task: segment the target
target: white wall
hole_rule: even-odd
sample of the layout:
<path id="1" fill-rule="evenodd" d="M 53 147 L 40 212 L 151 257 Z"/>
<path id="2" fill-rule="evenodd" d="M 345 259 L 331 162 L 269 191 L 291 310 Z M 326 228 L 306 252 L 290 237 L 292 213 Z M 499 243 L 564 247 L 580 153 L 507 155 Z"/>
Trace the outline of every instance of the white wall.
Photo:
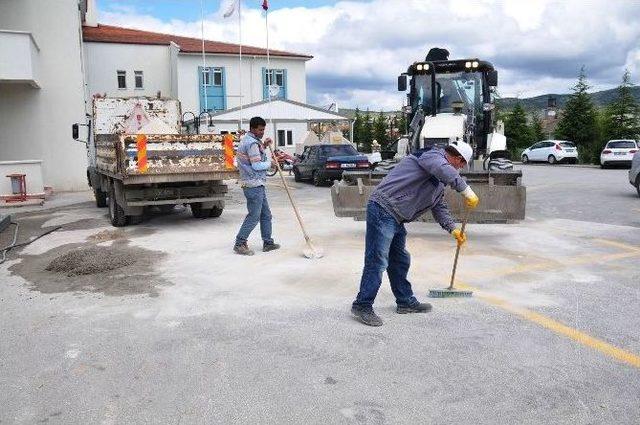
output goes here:
<path id="1" fill-rule="evenodd" d="M 293 133 L 293 145 L 284 147 L 285 148 L 279 147 L 290 154 L 296 153 L 296 144 L 298 144 L 306 134 L 308 126 L 306 122 L 281 122 L 266 123 L 267 125 L 263 139 L 270 138 L 274 141 L 274 146 L 277 146 L 277 137 L 276 139 L 277 130 L 291 130 Z M 233 132 L 237 132 L 238 127 L 237 123 L 215 123 L 215 128 L 214 132 L 218 133 L 222 131 Z M 244 122 L 243 128 L 247 131 L 249 130 L 249 124 L 248 120 Z"/>
<path id="2" fill-rule="evenodd" d="M 0 5 L 0 29 L 31 32 L 40 48 L 38 55 L 40 90 L 27 84 L 0 84 L 0 160 L 43 160 L 42 168 L 44 184 L 58 190 L 86 190 L 86 147 L 71 139 L 71 125 L 75 122 L 83 121 L 85 113 L 80 48 L 80 21 L 77 0 L 59 0 L 48 2 L 36 0 L 1 0 Z"/>
<path id="3" fill-rule="evenodd" d="M 157 91 L 161 91 L 162 95 L 168 98 L 171 94 L 171 73 L 170 46 L 122 44 L 113 43 L 85 42 L 84 46 L 88 91 L 89 95 L 106 92 L 108 97 L 156 96 Z M 119 70 L 126 71 L 127 89 L 118 89 L 117 74 Z M 143 71 L 143 89 L 135 89 L 134 78 L 134 71 Z"/>
<path id="4" fill-rule="evenodd" d="M 202 66 L 202 59 L 201 55 L 180 53 L 178 59 L 178 90 L 183 112 L 188 111 L 196 112 L 200 110 L 198 68 Z M 306 81 L 305 60 L 299 59 L 270 58 L 270 67 L 274 69 L 287 69 L 287 99 L 306 103 Z M 262 73 L 262 68 L 267 66 L 266 58 L 259 57 L 243 56 L 242 67 L 242 94 L 245 105 L 263 100 Z M 206 67 L 225 67 L 226 78 L 227 110 L 240 105 L 240 83 L 239 79 L 240 64 L 237 56 L 214 55 L 206 55 Z"/>

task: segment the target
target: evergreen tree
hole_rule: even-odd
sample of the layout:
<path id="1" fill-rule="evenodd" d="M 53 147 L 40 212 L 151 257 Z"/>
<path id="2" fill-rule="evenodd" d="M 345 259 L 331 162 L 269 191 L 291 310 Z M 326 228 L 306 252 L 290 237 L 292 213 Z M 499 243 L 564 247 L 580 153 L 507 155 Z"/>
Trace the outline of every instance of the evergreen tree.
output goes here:
<path id="1" fill-rule="evenodd" d="M 381 146 L 385 146 L 388 140 L 387 131 L 387 123 L 384 115 L 382 111 L 380 111 L 375 120 L 373 126 L 373 137 Z"/>
<path id="2" fill-rule="evenodd" d="M 397 121 L 397 127 L 400 134 L 401 135 L 406 134 L 408 131 L 407 115 L 403 112 L 402 111 Z"/>
<path id="3" fill-rule="evenodd" d="M 547 139 L 547 136 L 543 130 L 542 122 L 537 114 L 534 114 L 532 120 L 530 127 L 532 142 L 536 142 Z"/>
<path id="4" fill-rule="evenodd" d="M 584 65 L 580 72 L 577 83 L 572 89 L 574 93 L 570 95 L 569 99 L 566 104 L 555 132 L 556 138 L 562 139 L 574 142 L 577 146 L 582 160 L 588 162 L 593 162 L 598 160 L 600 148 L 599 142 L 598 113 L 588 92 L 590 86 L 587 84 Z"/>
<path id="5" fill-rule="evenodd" d="M 514 158 L 519 158 L 520 151 L 526 148 L 532 144 L 533 136 L 532 138 L 531 130 L 527 124 L 527 118 L 525 110 L 518 101 L 510 113 L 506 116 L 505 123 L 505 135 L 507 139 L 507 148 L 512 154 Z"/>
<path id="6" fill-rule="evenodd" d="M 362 145 L 363 141 L 363 121 L 364 119 L 358 107 L 356 107 L 354 118 L 353 129 L 352 142 L 356 144 L 358 147 Z"/>
<path id="7" fill-rule="evenodd" d="M 634 139 L 638 137 L 640 133 L 640 108 L 631 91 L 633 85 L 630 81 L 630 74 L 627 69 L 623 75 L 621 86 L 617 87 L 618 94 L 617 98 L 610 104 L 606 108 L 603 115 L 603 131 L 604 141 L 612 139 Z"/>
<path id="8" fill-rule="evenodd" d="M 373 127 L 370 112 L 368 108 L 363 117 L 363 121 L 362 138 L 360 142 L 363 147 L 365 152 L 371 152 L 371 146 L 373 138 Z"/>

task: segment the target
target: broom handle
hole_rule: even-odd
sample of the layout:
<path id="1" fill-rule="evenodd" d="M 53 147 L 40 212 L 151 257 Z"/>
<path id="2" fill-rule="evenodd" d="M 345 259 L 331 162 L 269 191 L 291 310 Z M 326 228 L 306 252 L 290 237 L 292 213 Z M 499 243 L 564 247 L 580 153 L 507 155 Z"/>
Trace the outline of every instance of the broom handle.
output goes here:
<path id="1" fill-rule="evenodd" d="M 457 244 L 457 247 L 453 266 L 450 285 L 447 290 L 452 290 L 454 286 L 454 283 L 457 266 L 460 250 L 462 244 Z M 461 229 L 461 235 L 464 236 L 466 226 L 470 212 L 470 211 L 467 207 L 465 214 L 463 218 Z"/>
<path id="2" fill-rule="evenodd" d="M 310 239 L 308 235 L 301 217 L 295 202 L 291 194 L 287 183 L 284 177 L 278 161 L 275 157 L 274 153 L 272 149 L 271 145 L 269 145 L 269 150 L 272 158 L 275 163 L 280 177 L 282 182 L 291 204 L 294 210 L 294 212 L 302 230 L 304 237 L 307 242 L 310 242 Z"/>

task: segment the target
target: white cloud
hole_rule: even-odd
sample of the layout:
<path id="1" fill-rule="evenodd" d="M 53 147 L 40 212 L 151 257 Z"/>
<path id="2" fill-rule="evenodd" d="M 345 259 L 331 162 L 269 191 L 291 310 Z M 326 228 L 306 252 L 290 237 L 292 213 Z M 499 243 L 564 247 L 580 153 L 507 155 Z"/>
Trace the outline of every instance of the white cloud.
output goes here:
<path id="1" fill-rule="evenodd" d="M 500 73 L 500 91 L 503 96 L 519 95 L 523 97 L 551 92 L 566 93 L 574 83 L 580 67 L 585 64 L 590 83 L 596 88 L 607 88 L 617 85 L 626 66 L 632 71 L 632 79 L 637 82 L 640 69 L 640 27 L 635 20 L 640 14 L 640 2 L 595 0 L 478 0 L 474 1 L 452 0 L 374 0 L 370 2 L 341 1 L 331 6 L 312 8 L 297 7 L 277 9 L 269 13 L 270 47 L 314 55 L 314 59 L 307 63 L 309 102 L 321 104 L 336 101 L 343 107 L 397 108 L 402 104 L 403 95 L 394 90 L 396 76 L 414 61 L 423 59 L 429 47 L 447 47 L 454 57 L 477 57 L 493 62 Z M 177 20 L 163 21 L 128 7 L 101 13 L 99 21 L 103 23 L 196 37 L 200 37 L 200 21 L 188 22 Z M 236 43 L 238 39 L 237 18 L 221 19 L 222 3 L 220 11 L 209 15 L 205 21 L 205 38 Z M 243 43 L 265 47 L 265 26 L 261 10 L 243 7 Z"/>

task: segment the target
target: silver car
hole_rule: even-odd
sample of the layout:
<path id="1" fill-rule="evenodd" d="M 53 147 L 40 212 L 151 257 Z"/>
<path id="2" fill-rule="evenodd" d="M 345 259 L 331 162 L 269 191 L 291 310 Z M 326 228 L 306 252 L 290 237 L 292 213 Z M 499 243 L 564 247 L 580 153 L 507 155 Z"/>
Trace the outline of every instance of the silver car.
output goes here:
<path id="1" fill-rule="evenodd" d="M 638 193 L 638 196 L 640 196 L 640 151 L 637 151 L 633 157 L 632 162 L 631 168 L 629 171 L 629 181 L 636 189 Z"/>

